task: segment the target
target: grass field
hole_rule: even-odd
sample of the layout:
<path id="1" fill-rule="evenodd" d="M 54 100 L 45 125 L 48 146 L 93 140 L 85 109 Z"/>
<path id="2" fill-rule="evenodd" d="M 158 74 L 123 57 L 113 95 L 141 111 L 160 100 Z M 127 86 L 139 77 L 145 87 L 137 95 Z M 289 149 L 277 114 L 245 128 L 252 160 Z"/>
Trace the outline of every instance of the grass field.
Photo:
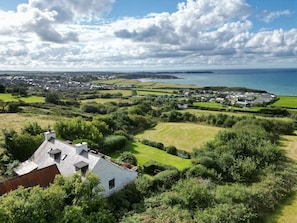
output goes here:
<path id="1" fill-rule="evenodd" d="M 143 143 L 131 141 L 129 144 L 128 149 L 124 151 L 127 151 L 129 151 L 136 156 L 138 163 L 139 166 L 143 165 L 146 161 L 153 160 L 169 165 L 173 166 L 181 170 L 187 167 L 191 166 L 191 160 L 189 159 L 183 159 L 179 157 L 172 155 L 169 154 L 164 151 L 145 145 L 141 144 Z M 124 152 L 120 151 L 115 153 L 111 154 L 111 158 L 116 159 L 119 157 L 121 152 Z"/>
<path id="2" fill-rule="evenodd" d="M 230 110 L 233 111 L 250 112 L 256 112 L 260 110 L 262 108 L 260 107 L 242 108 L 233 106 L 229 106 L 223 107 L 224 106 L 220 103 L 210 102 L 194 102 L 193 105 L 198 107 L 214 109 L 220 109 L 228 111 Z"/>
<path id="3" fill-rule="evenodd" d="M 16 97 L 11 94 L 5 93 L 0 93 L 0 100 L 5 101 L 3 102 L 19 101 L 19 100 L 23 101 L 27 103 L 43 103 L 45 102 L 45 98 L 43 97 L 34 96 L 22 97 Z"/>
<path id="4" fill-rule="evenodd" d="M 102 104 L 110 102 L 117 102 L 115 103 L 124 102 L 129 102 L 129 100 L 117 98 L 98 98 L 94 99 L 89 99 L 81 100 L 80 102 L 84 104 L 87 103 L 95 102 L 98 103 Z"/>
<path id="5" fill-rule="evenodd" d="M 126 97 L 131 96 L 132 92 L 132 90 L 99 90 L 98 92 L 101 94 L 110 94 L 114 95 L 120 93 L 121 93 L 123 97 Z"/>
<path id="6" fill-rule="evenodd" d="M 8 129 L 12 128 L 17 131 L 20 131 L 26 124 L 36 122 L 43 128 L 47 128 L 48 126 L 53 127 L 53 126 L 57 119 L 53 117 L 48 116 L 44 115 L 33 115 L 9 113 L 10 114 L 0 114 L 0 139 L 2 139 L 2 129 Z"/>
<path id="7" fill-rule="evenodd" d="M 205 125 L 201 125 L 192 123 L 160 123 L 153 129 L 147 130 L 141 133 L 136 135 L 137 138 L 142 139 L 147 139 L 152 141 L 161 142 L 166 146 L 172 145 L 182 150 L 190 151 L 194 148 L 199 148 L 207 142 L 213 139 L 215 136 L 222 128 L 214 127 Z"/>
<path id="8" fill-rule="evenodd" d="M 158 82 L 154 82 L 154 80 L 143 81 L 137 80 L 123 79 L 117 78 L 119 79 L 108 80 L 104 80 L 94 81 L 94 83 L 110 84 L 123 85 L 132 85 L 136 88 L 141 88 L 160 89 L 170 89 L 179 88 L 177 89 L 184 88 L 200 88 L 199 86 L 195 85 L 183 85 L 166 83 Z"/>
<path id="9" fill-rule="evenodd" d="M 293 96 L 279 96 L 279 100 L 278 100 L 272 104 L 272 106 L 279 107 L 289 108 L 293 108 L 297 109 L 297 97 Z"/>

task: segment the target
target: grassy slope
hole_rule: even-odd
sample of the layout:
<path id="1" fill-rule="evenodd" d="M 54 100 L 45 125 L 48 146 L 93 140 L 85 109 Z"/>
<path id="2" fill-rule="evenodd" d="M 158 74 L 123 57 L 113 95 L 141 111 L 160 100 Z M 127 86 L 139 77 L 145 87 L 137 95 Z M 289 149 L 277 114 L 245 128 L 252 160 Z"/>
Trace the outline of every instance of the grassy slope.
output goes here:
<path id="1" fill-rule="evenodd" d="M 203 125 L 190 123 L 160 123 L 153 129 L 144 131 L 143 133 L 136 135 L 137 138 L 142 139 L 147 139 L 152 141 L 161 142 L 166 146 L 172 145 L 177 147 L 177 148 L 182 150 L 191 151 L 194 147 L 198 148 L 207 142 L 213 139 L 216 134 L 221 130 L 221 128 Z"/>
<path id="2" fill-rule="evenodd" d="M 140 166 L 147 161 L 152 160 L 153 160 L 166 164 L 173 166 L 181 170 L 191 165 L 191 160 L 189 159 L 183 159 L 179 157 L 172 155 L 169 154 L 164 151 L 148 146 L 142 144 L 142 143 L 132 141 L 134 142 L 130 142 L 127 151 L 129 151 L 135 155 Z M 118 151 L 118 152 L 111 154 L 112 159 L 117 159 L 122 151 Z"/>
<path id="3" fill-rule="evenodd" d="M 21 100 L 27 103 L 44 103 L 45 101 L 44 97 L 33 96 L 25 97 L 16 97 L 11 94 L 5 93 L 0 93 L 0 100 L 3 100 L 5 102 L 16 101 Z"/>
<path id="4" fill-rule="evenodd" d="M 268 216 L 266 219 L 265 223 L 290 223 L 297 222 L 297 187 L 295 191 L 291 196 L 288 197 L 278 206 L 273 214 Z M 296 135 L 292 136 L 284 136 L 282 140 L 282 147 L 285 149 L 288 156 L 296 161 L 297 161 L 297 132 L 296 130 Z"/>

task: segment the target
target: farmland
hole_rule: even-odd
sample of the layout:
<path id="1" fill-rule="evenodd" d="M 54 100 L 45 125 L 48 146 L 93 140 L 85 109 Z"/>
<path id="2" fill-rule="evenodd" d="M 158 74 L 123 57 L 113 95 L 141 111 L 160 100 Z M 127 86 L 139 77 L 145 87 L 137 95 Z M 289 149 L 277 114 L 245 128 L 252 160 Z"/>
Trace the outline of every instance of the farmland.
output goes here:
<path id="1" fill-rule="evenodd" d="M 0 100 L 4 101 L 5 102 L 18 101 L 22 101 L 28 103 L 43 103 L 44 101 L 44 97 L 35 96 L 21 97 L 13 96 L 12 94 L 6 93 L 0 93 Z"/>

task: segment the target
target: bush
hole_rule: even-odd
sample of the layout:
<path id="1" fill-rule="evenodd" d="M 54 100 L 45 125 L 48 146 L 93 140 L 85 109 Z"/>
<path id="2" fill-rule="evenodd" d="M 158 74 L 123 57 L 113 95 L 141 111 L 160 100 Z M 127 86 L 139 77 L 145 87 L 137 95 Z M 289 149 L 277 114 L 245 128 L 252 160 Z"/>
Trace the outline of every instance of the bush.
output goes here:
<path id="1" fill-rule="evenodd" d="M 136 157 L 130 152 L 126 151 L 122 153 L 121 154 L 119 158 L 119 162 L 120 161 L 131 164 L 132 165 L 137 165 L 137 161 Z"/>
<path id="2" fill-rule="evenodd" d="M 176 168 L 169 165 L 164 164 L 151 160 L 146 162 L 143 165 L 143 172 L 150 175 L 155 175 L 165 170 L 176 170 Z"/>
<path id="3" fill-rule="evenodd" d="M 178 179 L 179 181 L 180 175 L 178 170 L 165 170 L 155 175 L 153 181 L 153 188 L 156 190 L 162 188 L 166 189 L 171 188 L 172 184 L 173 185 Z"/>
<path id="4" fill-rule="evenodd" d="M 164 145 L 160 142 L 156 142 L 145 139 L 144 138 L 141 142 L 146 145 L 157 148 L 161 150 L 164 150 Z"/>
<path id="5" fill-rule="evenodd" d="M 170 154 L 175 155 L 177 154 L 177 148 L 176 147 L 171 145 L 172 146 L 165 147 L 165 151 Z"/>
<path id="6" fill-rule="evenodd" d="M 104 139 L 103 144 L 102 152 L 108 153 L 115 152 L 113 151 L 124 149 L 126 147 L 127 143 L 128 142 L 126 137 L 125 136 L 117 135 L 111 135 L 113 136 L 108 136 Z"/>

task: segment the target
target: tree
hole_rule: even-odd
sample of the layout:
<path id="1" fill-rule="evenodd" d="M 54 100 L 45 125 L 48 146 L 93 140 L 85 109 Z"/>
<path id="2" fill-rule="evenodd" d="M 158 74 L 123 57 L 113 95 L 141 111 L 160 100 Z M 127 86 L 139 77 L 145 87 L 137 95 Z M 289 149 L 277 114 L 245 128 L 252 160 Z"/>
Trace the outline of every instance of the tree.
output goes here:
<path id="1" fill-rule="evenodd" d="M 71 120 L 63 121 L 59 121 L 55 123 L 54 128 L 58 137 L 62 138 L 66 140 L 70 140 L 72 141 L 81 139 L 84 140 L 89 140 L 99 147 L 99 144 L 101 144 L 103 139 L 103 135 L 102 134 L 96 127 L 96 126 L 80 117 Z"/>
<path id="2" fill-rule="evenodd" d="M 0 93 L 5 93 L 6 91 L 6 87 L 4 85 L 0 84 Z"/>
<path id="3" fill-rule="evenodd" d="M 16 136 L 13 138 L 14 144 L 13 148 L 7 151 L 11 154 L 12 154 L 13 158 L 20 161 L 24 161 L 28 159 L 36 150 L 41 144 L 42 143 L 44 139 L 42 135 L 39 135 L 33 136 L 27 133 L 23 134 L 21 134 Z"/>
<path id="4" fill-rule="evenodd" d="M 60 102 L 60 95 L 56 92 L 48 92 L 45 97 L 45 101 L 46 103 L 59 104 Z"/>
<path id="5" fill-rule="evenodd" d="M 69 177 L 65 177 L 58 175 L 52 185 L 45 189 L 43 189 L 38 186 L 31 188 L 23 188 L 21 187 L 11 192 L 0 197 L 0 222 L 20 223 L 35 222 L 53 223 L 86 222 L 90 223 L 92 222 L 113 223 L 115 220 L 107 208 L 105 199 L 99 193 L 103 190 L 99 185 L 99 178 L 95 175 L 89 172 L 88 172 L 83 180 L 79 173 Z"/>
<path id="6" fill-rule="evenodd" d="M 34 135 L 38 135 L 46 131 L 40 127 L 37 122 L 33 122 L 33 123 L 26 124 L 24 128 L 22 128 L 22 134 L 29 133 L 27 134 Z"/>

